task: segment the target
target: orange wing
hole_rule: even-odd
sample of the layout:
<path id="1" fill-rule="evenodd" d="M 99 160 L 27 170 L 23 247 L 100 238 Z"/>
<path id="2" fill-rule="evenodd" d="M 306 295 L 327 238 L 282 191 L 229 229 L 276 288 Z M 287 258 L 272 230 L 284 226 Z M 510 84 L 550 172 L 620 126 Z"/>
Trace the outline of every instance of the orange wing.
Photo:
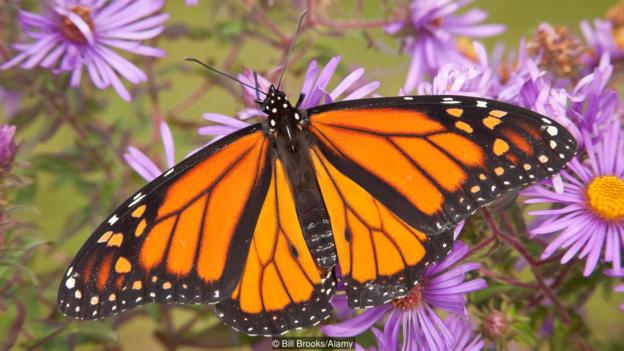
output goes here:
<path id="1" fill-rule="evenodd" d="M 91 319 L 104 317 L 146 302 L 169 303 L 216 303 L 231 294 L 240 278 L 260 209 L 260 202 L 267 192 L 271 175 L 270 159 L 267 140 L 263 132 L 254 126 L 228 137 L 190 157 L 153 181 L 118 208 L 110 219 L 104 222 L 88 240 L 71 264 L 60 287 L 58 301 L 60 310 L 71 317 Z"/>
<path id="2" fill-rule="evenodd" d="M 312 152 L 312 158 L 321 190 L 330 218 L 338 259 L 350 306 L 357 308 L 374 306 L 406 295 L 418 280 L 426 266 L 446 255 L 452 247 L 453 237 L 451 232 L 442 233 L 433 237 L 429 237 L 407 224 L 360 186 L 336 169 L 323 155 L 318 149 L 314 148 Z"/>
<path id="3" fill-rule="evenodd" d="M 273 169 L 273 175 L 252 240 L 251 245 L 240 282 L 229 298 L 215 305 L 217 315 L 227 324 L 247 334 L 278 335 L 290 329 L 307 327 L 313 325 L 330 316 L 332 308 L 329 301 L 333 292 L 334 282 L 333 277 L 317 266 L 309 251 L 298 221 L 292 192 L 280 161 L 276 159 Z"/>
<path id="4" fill-rule="evenodd" d="M 528 110 L 495 101 L 468 97 L 417 96 L 417 97 L 370 99 L 365 102 L 347 102 L 323 106 L 308 110 L 310 130 L 317 140 L 319 149 L 332 165 L 361 186 L 405 222 L 430 236 L 447 230 L 479 208 L 503 193 L 547 177 L 560 170 L 575 153 L 576 145 L 572 136 L 562 127 L 552 120 Z"/>

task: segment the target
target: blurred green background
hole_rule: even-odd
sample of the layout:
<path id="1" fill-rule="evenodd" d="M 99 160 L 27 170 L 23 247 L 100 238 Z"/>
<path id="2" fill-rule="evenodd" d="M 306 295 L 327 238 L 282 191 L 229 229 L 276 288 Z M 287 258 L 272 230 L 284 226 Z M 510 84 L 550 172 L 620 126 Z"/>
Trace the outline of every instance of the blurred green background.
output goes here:
<path id="1" fill-rule="evenodd" d="M 34 224 L 33 231 L 52 246 L 37 250 L 29 268 L 42 277 L 57 277 L 56 264 L 69 261 L 99 222 L 117 202 L 144 183 L 131 173 L 120 155 L 128 141 L 163 162 L 161 144 L 154 143 L 154 127 L 150 114 L 155 104 L 172 127 L 176 144 L 177 160 L 207 140 L 198 136 L 190 126 L 201 125 L 202 112 L 215 112 L 232 115 L 242 107 L 241 103 L 222 89 L 211 89 L 205 73 L 192 64 L 183 61 L 183 57 L 194 56 L 235 73 L 245 66 L 265 73 L 279 63 L 282 54 L 252 37 L 247 39 L 233 62 L 223 62 L 234 42 L 226 40 L 249 26 L 243 16 L 244 10 L 234 11 L 216 1 L 201 0 L 198 7 L 186 7 L 182 0 L 168 1 L 165 11 L 172 15 L 166 25 L 183 33 L 179 36 L 171 35 L 158 40 L 157 45 L 167 51 L 167 57 L 156 61 L 152 67 L 158 79 L 159 94 L 157 103 L 143 90 L 135 91 L 135 101 L 126 104 L 112 91 L 92 92 L 98 97 L 96 103 L 108 103 L 98 109 L 97 118 L 115 131 L 108 145 L 85 143 L 90 147 L 110 148 L 111 153 L 104 150 L 109 176 L 95 164 L 88 173 L 81 173 L 88 182 L 82 185 L 71 177 L 59 178 L 57 171 L 63 171 L 64 162 L 54 165 L 49 155 L 61 155 L 70 159 L 74 156 L 70 150 L 84 146 L 74 130 L 65 123 L 55 135 L 44 143 L 31 144 L 27 141 L 59 121 L 40 119 L 18 131 L 18 139 L 23 144 L 18 160 L 33 163 L 30 168 L 22 169 L 23 176 L 33 181 L 33 187 L 21 192 L 18 198 L 25 201 L 33 200 L 32 206 L 20 209 L 16 214 L 21 221 Z M 367 79 L 383 81 L 379 93 L 383 95 L 394 95 L 403 82 L 410 58 L 398 53 L 398 44 L 379 30 L 371 30 L 370 34 L 382 44 L 382 51 L 369 49 L 361 31 L 353 30 L 342 36 L 323 30 L 305 34 L 296 48 L 314 43 L 303 58 L 295 63 L 286 79 L 286 91 L 292 96 L 297 95 L 303 72 L 310 59 L 317 58 L 322 66 L 334 53 L 343 55 L 340 70 L 344 73 L 354 67 L 365 67 Z M 469 6 L 489 11 L 488 23 L 504 23 L 508 29 L 504 35 L 484 41 L 490 50 L 498 41 L 513 49 L 522 36 L 531 36 L 539 23 L 548 22 L 554 25 L 567 25 L 577 31 L 580 20 L 601 17 L 616 2 L 604 0 L 585 1 L 581 0 L 478 0 Z M 624 299 L 599 290 L 588 305 L 585 316 L 596 336 L 604 339 L 621 337 L 624 315 L 616 308 Z M 120 347 L 127 350 L 165 350 L 154 334 L 161 324 L 148 316 L 140 316 L 123 325 L 118 332 Z M 269 7 L 267 12 L 286 34 L 295 27 L 300 10 L 289 6 L 292 2 L 277 0 L 273 8 Z M 330 4 L 330 16 L 335 19 L 348 19 L 356 0 L 328 2 L 320 0 L 319 4 Z M 366 19 L 384 18 L 385 1 L 365 1 L 362 17 Z M 190 314 L 176 309 L 172 323 L 183 324 Z M 50 300 L 55 300 L 57 281 L 46 292 Z M 109 321 L 87 323 L 96 333 L 100 325 L 110 325 Z M 92 191 L 107 194 L 94 205 Z M 182 108 L 193 94 L 200 96 L 189 107 Z M 217 322 L 208 315 L 203 322 L 206 326 Z M 37 96 L 26 96 L 24 104 L 32 104 Z M 235 334 L 225 333 L 224 342 L 235 339 Z M 103 184 L 101 189 L 94 189 L 92 183 Z M 76 233 L 68 234 L 69 228 L 76 228 Z M 150 315 L 158 312 L 154 309 L 147 308 Z M 40 315 L 47 315 L 50 311 L 40 310 Z M 269 32 L 254 25 L 254 30 Z M 103 332 L 103 338 L 114 337 Z M 198 39 L 189 39 L 188 32 Z M 82 346 L 88 351 L 91 346 Z"/>

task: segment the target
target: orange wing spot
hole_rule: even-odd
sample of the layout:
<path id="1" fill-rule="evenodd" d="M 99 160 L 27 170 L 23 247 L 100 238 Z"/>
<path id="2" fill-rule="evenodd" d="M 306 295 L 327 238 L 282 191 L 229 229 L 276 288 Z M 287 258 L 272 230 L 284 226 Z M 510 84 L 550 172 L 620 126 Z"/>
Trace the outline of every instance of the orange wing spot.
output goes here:
<path id="1" fill-rule="evenodd" d="M 461 117 L 463 113 L 463 109 L 455 108 L 449 108 L 445 111 L 450 115 L 457 118 Z"/>
<path id="2" fill-rule="evenodd" d="M 428 137 L 428 139 L 448 153 L 460 162 L 469 167 L 485 167 L 484 160 L 484 155 L 482 149 L 475 143 L 463 136 L 452 133 L 442 133 L 434 135 Z"/>
<path id="3" fill-rule="evenodd" d="M 147 221 L 144 219 L 142 219 L 138 224 L 135 230 L 134 236 L 135 235 L 136 237 L 140 237 L 143 233 L 147 225 Z"/>
<path id="4" fill-rule="evenodd" d="M 109 239 L 107 243 L 107 247 L 120 247 L 123 241 L 124 235 L 121 233 L 116 233 Z"/>
<path id="5" fill-rule="evenodd" d="M 119 257 L 116 262 L 115 267 L 115 272 L 121 274 L 130 272 L 132 266 L 130 262 L 124 257 Z"/>
<path id="6" fill-rule="evenodd" d="M 496 175 L 500 176 L 504 174 L 504 168 L 500 167 L 496 167 L 494 170 Z"/>
<path id="7" fill-rule="evenodd" d="M 503 122 L 499 119 L 492 117 L 485 117 L 482 122 L 488 128 L 492 130 L 498 125 L 502 123 Z"/>
<path id="8" fill-rule="evenodd" d="M 378 267 L 378 274 L 387 276 L 395 274 L 406 268 L 400 254 L 397 249 L 390 240 L 386 237 L 384 233 L 375 230 L 372 235 Z"/>
<path id="9" fill-rule="evenodd" d="M 266 143 L 263 139 L 258 139 L 256 134 L 256 143 L 234 168 L 217 183 L 211 193 L 206 214 L 206 218 L 197 265 L 198 275 L 205 281 L 216 281 L 222 276 L 233 236 L 247 202 L 249 194 L 252 190 L 257 180 L 254 176 L 259 169 L 264 166 Z M 213 164 L 212 157 L 208 163 L 209 168 L 219 167 Z"/>
<path id="10" fill-rule="evenodd" d="M 392 138 L 423 170 L 429 174 L 446 190 L 452 192 L 458 190 L 467 178 L 466 172 L 454 161 L 435 147 L 429 142 L 423 139 L 400 137 Z"/>
<path id="11" fill-rule="evenodd" d="M 469 124 L 462 121 L 458 121 L 454 124 L 456 128 L 465 132 L 469 134 L 472 134 L 474 130 L 473 129 Z"/>
<path id="12" fill-rule="evenodd" d="M 243 137 L 218 151 L 209 158 L 191 168 L 187 173 L 171 185 L 158 212 L 158 218 L 179 210 L 202 192 L 211 187 L 226 170 L 247 151 L 264 138 L 262 132 L 256 132 Z"/>
<path id="13" fill-rule="evenodd" d="M 171 244 L 167 261 L 167 268 L 169 272 L 179 275 L 183 275 L 187 274 L 192 270 L 193 266 L 200 228 L 208 194 L 198 199 L 180 214 L 179 220 L 172 238 Z"/>
<path id="14" fill-rule="evenodd" d="M 136 218 L 140 218 L 144 213 L 146 209 L 146 205 L 142 205 L 138 207 L 131 213 L 132 218 L 133 217 Z"/>
<path id="15" fill-rule="evenodd" d="M 249 253 L 240 284 L 240 304 L 241 310 L 247 313 L 260 313 L 262 310 L 262 302 L 260 279 L 262 272 L 255 250 L 250 250 Z"/>
<path id="16" fill-rule="evenodd" d="M 171 234 L 176 219 L 175 215 L 164 220 L 157 224 L 149 231 L 141 249 L 139 258 L 142 265 L 146 270 L 149 270 L 161 262 L 164 258 L 163 256 Z"/>
<path id="17" fill-rule="evenodd" d="M 318 128 L 325 131 L 327 125 L 351 128 L 377 133 L 400 134 L 425 134 L 442 131 L 445 129 L 443 125 L 423 113 L 415 111 L 386 108 L 384 109 L 366 109 L 338 110 L 325 112 L 315 115 L 311 123 L 313 127 Z"/>
<path id="18" fill-rule="evenodd" d="M 347 217 L 352 233 L 352 257 L 353 263 L 352 272 L 352 276 L 356 281 L 363 282 L 375 279 L 377 274 L 374 259 L 375 257 L 373 249 L 370 231 L 353 213 L 349 212 Z"/>
<path id="19" fill-rule="evenodd" d="M 142 287 L 142 281 L 138 280 L 137 280 L 133 282 L 132 287 L 133 290 L 140 290 Z"/>
<path id="20" fill-rule="evenodd" d="M 108 231 L 101 235 L 97 242 L 99 243 L 103 243 L 108 241 L 112 235 L 113 233 L 112 231 Z"/>
<path id="21" fill-rule="evenodd" d="M 489 112 L 490 115 L 499 118 L 503 117 L 508 114 L 507 113 L 507 112 L 499 110 L 493 110 Z"/>
<path id="22" fill-rule="evenodd" d="M 528 155 L 533 155 L 534 153 L 533 149 L 527 140 L 520 134 L 513 130 L 509 129 L 502 130 L 502 134 L 515 146 L 523 152 Z"/>
<path id="23" fill-rule="evenodd" d="M 290 303 L 290 299 L 277 273 L 277 271 L 273 263 L 271 263 L 265 267 L 262 280 L 262 294 L 265 310 L 270 311 L 274 311 L 281 310 Z"/>
<path id="24" fill-rule="evenodd" d="M 98 290 L 103 291 L 105 288 L 109 278 L 112 264 L 112 253 L 108 253 L 103 259 L 99 266 L 97 273 L 97 277 L 96 284 Z"/>
<path id="25" fill-rule="evenodd" d="M 385 138 L 331 127 L 327 127 L 323 131 L 332 141 L 345 141 L 339 145 L 341 153 L 345 154 L 348 158 L 390 185 L 403 195 L 417 208 L 426 214 L 432 214 L 441 210 L 443 196 L 437 187 L 433 184 L 393 145 Z"/>
<path id="26" fill-rule="evenodd" d="M 497 138 L 494 142 L 493 147 L 493 151 L 495 155 L 500 156 L 504 154 L 508 151 L 509 151 L 509 147 L 508 143 L 501 139 Z"/>

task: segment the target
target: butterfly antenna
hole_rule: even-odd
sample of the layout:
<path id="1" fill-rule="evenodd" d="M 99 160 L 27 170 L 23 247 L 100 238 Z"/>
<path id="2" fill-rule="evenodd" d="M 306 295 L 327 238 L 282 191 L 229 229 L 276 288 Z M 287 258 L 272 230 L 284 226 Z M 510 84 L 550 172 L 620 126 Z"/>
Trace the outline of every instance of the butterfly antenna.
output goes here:
<path id="1" fill-rule="evenodd" d="M 258 93 L 261 92 L 266 95 L 268 95 L 267 93 L 259 89 L 258 86 L 255 87 L 242 81 L 231 75 L 225 72 L 220 71 L 214 68 L 209 66 L 196 58 L 188 57 L 184 59 L 187 61 L 196 63 L 213 72 L 226 77 L 235 81 L 242 85 L 250 88 L 256 91 L 257 96 L 259 97 Z"/>
<path id="2" fill-rule="evenodd" d="M 284 61 L 282 65 L 282 69 L 278 82 L 277 89 L 279 90 L 288 62 L 288 61 L 297 39 L 299 35 L 305 18 L 308 12 L 307 9 L 301 16 L 298 23 L 296 30 L 293 36 L 293 38 L 288 48 Z"/>
<path id="3" fill-rule="evenodd" d="M 253 71 L 254 82 L 256 87 L 256 94 L 257 100 L 260 100 L 259 91 L 259 86 L 258 75 L 256 71 Z"/>

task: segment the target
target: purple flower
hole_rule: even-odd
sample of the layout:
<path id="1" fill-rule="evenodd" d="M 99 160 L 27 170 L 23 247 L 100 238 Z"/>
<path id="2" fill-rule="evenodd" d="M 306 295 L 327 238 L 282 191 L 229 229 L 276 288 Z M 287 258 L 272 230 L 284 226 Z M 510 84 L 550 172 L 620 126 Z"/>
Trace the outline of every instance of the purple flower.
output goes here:
<path id="1" fill-rule="evenodd" d="M 602 56 L 599 63 L 592 72 L 581 78 L 572 91 L 570 97 L 572 102 L 568 110 L 568 114 L 575 123 L 582 130 L 587 132 L 593 138 L 601 137 L 606 127 L 611 125 L 615 121 L 622 115 L 622 107 L 617 92 L 607 87 L 613 71 L 613 66 L 610 62 L 609 54 L 605 52 Z"/>
<path id="2" fill-rule="evenodd" d="M 594 143 L 588 135 L 584 133 L 584 142 L 588 160 L 582 161 L 576 158 L 569 163 L 567 169 L 561 172 L 562 183 L 560 192 L 555 191 L 552 185 L 545 183 L 532 187 L 522 193 L 527 196 L 526 203 L 538 203 L 551 204 L 554 208 L 542 210 L 532 211 L 530 215 L 547 218 L 531 229 L 532 236 L 556 234 L 542 254 L 542 258 L 550 257 L 557 250 L 562 249 L 566 251 L 561 260 L 564 264 L 576 256 L 582 259 L 586 259 L 584 275 L 588 276 L 593 272 L 601 256 L 607 262 L 611 262 L 615 271 L 620 271 L 621 267 L 620 257 L 624 232 L 624 137 L 619 123 L 614 123 L 611 127 L 606 129 L 606 133 L 600 142 Z"/>
<path id="3" fill-rule="evenodd" d="M 14 138 L 15 137 L 16 127 L 12 125 L 0 125 L 0 171 L 5 171 L 9 169 L 14 160 L 17 149 Z"/>
<path id="4" fill-rule="evenodd" d="M 383 336 L 383 343 L 388 350 L 396 350 L 399 346 L 399 334 L 402 330 L 402 350 L 453 350 L 453 346 L 463 340 L 463 336 L 452 332 L 458 325 L 444 322 L 438 315 L 434 308 L 463 317 L 467 316 L 465 294 L 482 289 L 487 286 L 486 281 L 480 278 L 464 282 L 465 273 L 479 269 L 480 265 L 476 263 L 466 263 L 455 265 L 468 253 L 468 247 L 458 240 L 450 255 L 440 262 L 428 268 L 420 281 L 411 291 L 409 295 L 404 298 L 366 310 L 352 319 L 335 324 L 321 327 L 322 331 L 327 335 L 340 337 L 357 335 L 367 330 L 387 315 Z"/>
<path id="5" fill-rule="evenodd" d="M 457 51 L 456 36 L 477 37 L 487 37 L 500 34 L 505 30 L 505 26 L 497 24 L 486 25 L 480 24 L 487 16 L 487 12 L 477 9 L 473 9 L 460 15 L 455 15 L 456 11 L 472 1 L 470 0 L 413 0 L 410 4 L 407 18 L 386 26 L 387 33 L 404 37 L 404 50 L 412 55 L 412 60 L 406 81 L 403 88 L 404 93 L 410 94 L 426 74 L 435 74 L 445 63 L 452 62 L 462 64 L 469 64 L 470 60 Z"/>
<path id="6" fill-rule="evenodd" d="M 129 146 L 126 152 L 123 156 L 130 167 L 138 174 L 147 181 L 151 181 L 164 172 L 158 167 L 154 161 L 153 161 L 141 151 L 135 147 Z M 167 169 L 173 167 L 175 164 L 175 152 L 173 138 L 169 127 L 165 122 L 161 122 L 160 127 L 161 136 L 165 153 L 165 158 Z"/>
<path id="7" fill-rule="evenodd" d="M 337 56 L 332 58 L 319 74 L 319 64 L 314 60 L 309 64 L 301 91 L 305 96 L 300 108 L 304 109 L 341 100 L 359 99 L 370 95 L 379 87 L 380 83 L 376 81 L 361 84 L 360 79 L 364 73 L 364 69 L 360 68 L 353 71 L 345 78 L 332 90 L 328 92 L 328 85 L 342 57 Z M 237 118 L 215 113 L 206 113 L 202 116 L 213 124 L 212 125 L 199 128 L 197 132 L 201 135 L 215 136 L 214 141 L 241 128 L 250 125 L 245 120 L 254 117 L 265 118 L 266 114 L 255 105 L 256 91 L 248 87 L 243 87 L 243 96 L 247 107 L 239 112 Z M 254 87 L 255 82 L 251 71 L 246 70 L 243 74 L 237 76 L 240 80 Z M 271 83 L 265 78 L 258 75 L 259 90 L 267 91 Z"/>
<path id="8" fill-rule="evenodd" d="M 595 19 L 592 26 L 589 21 L 582 21 L 580 24 L 581 31 L 590 49 L 589 53 L 586 56 L 586 62 L 592 65 L 598 63 L 605 52 L 615 59 L 620 59 L 624 57 L 624 49 L 620 46 L 618 44 L 614 36 L 613 22 L 607 20 Z"/>
<path id="9" fill-rule="evenodd" d="M 134 1 L 122 0 L 57 0 L 48 3 L 42 15 L 20 10 L 18 15 L 23 31 L 32 41 L 13 45 L 20 52 L 17 56 L 0 66 L 0 70 L 19 65 L 27 70 L 39 66 L 50 69 L 54 72 L 71 72 L 70 86 L 78 87 L 85 67 L 92 82 L 97 88 L 102 89 L 112 86 L 124 100 L 131 100 L 130 94 L 118 76 L 123 77 L 132 83 L 137 84 L 147 79 L 146 75 L 134 64 L 118 54 L 114 49 L 118 49 L 140 55 L 159 57 L 164 56 L 164 52 L 159 49 L 142 45 L 140 41 L 157 37 L 164 29 L 163 24 L 170 15 L 158 13 L 165 4 L 165 0 L 138 0 Z"/>
<path id="10" fill-rule="evenodd" d="M 185 0 L 185 4 L 188 6 L 195 6 L 199 4 L 199 0 Z"/>

